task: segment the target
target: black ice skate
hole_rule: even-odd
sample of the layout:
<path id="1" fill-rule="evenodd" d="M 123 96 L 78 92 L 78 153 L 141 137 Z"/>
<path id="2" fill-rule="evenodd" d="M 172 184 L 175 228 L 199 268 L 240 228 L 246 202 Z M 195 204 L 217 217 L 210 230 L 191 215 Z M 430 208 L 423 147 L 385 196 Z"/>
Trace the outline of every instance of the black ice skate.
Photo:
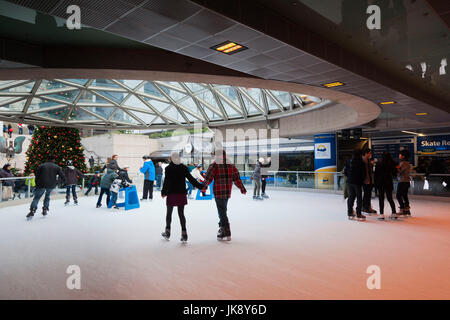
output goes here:
<path id="1" fill-rule="evenodd" d="M 357 215 L 356 220 L 359 221 L 365 221 L 366 220 L 366 216 L 365 216 L 361 214 L 362 215 Z"/>
<path id="2" fill-rule="evenodd" d="M 49 209 L 45 207 L 43 207 L 42 210 L 42 215 L 45 217 L 48 213 Z"/>
<path id="3" fill-rule="evenodd" d="M 77 198 L 74 198 L 74 204 L 77 205 L 78 205 L 78 201 Z"/>
<path id="4" fill-rule="evenodd" d="M 349 220 L 355 220 L 356 216 L 355 214 L 349 214 L 348 217 Z"/>
<path id="5" fill-rule="evenodd" d="M 391 220 L 398 220 L 399 217 L 400 216 L 395 213 L 392 213 L 390 217 Z"/>
<path id="6" fill-rule="evenodd" d="M 262 195 L 263 198 L 267 199 L 270 197 L 264 193 Z"/>
<path id="7" fill-rule="evenodd" d="M 182 231 L 181 239 L 179 240 L 183 243 L 186 243 L 188 239 L 188 236 L 186 231 Z"/>
<path id="8" fill-rule="evenodd" d="M 403 210 L 403 216 L 406 217 L 411 217 L 410 207 L 405 207 Z"/>
<path id="9" fill-rule="evenodd" d="M 34 208 L 30 208 L 30 211 L 28 215 L 26 216 L 27 220 L 31 220 L 34 216 L 34 214 L 36 211 L 36 209 Z"/>
<path id="10" fill-rule="evenodd" d="M 66 206 L 68 206 L 70 203 L 70 199 L 68 198 L 66 198 L 66 200 L 64 204 Z"/>
<path id="11" fill-rule="evenodd" d="M 169 240 L 170 238 L 170 229 L 166 228 L 165 232 L 164 232 L 161 234 L 162 236 L 165 240 Z"/>
<path id="12" fill-rule="evenodd" d="M 217 236 L 217 240 L 222 241 L 230 241 L 231 239 L 231 232 L 229 226 L 224 226 L 226 227 L 221 227 L 219 228 Z"/>

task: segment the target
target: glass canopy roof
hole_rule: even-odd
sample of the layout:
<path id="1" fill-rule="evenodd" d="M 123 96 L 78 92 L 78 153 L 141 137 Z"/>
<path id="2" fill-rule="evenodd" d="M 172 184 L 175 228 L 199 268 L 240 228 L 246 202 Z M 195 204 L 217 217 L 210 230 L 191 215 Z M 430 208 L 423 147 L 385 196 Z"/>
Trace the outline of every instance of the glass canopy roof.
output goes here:
<path id="1" fill-rule="evenodd" d="M 103 128 L 160 128 L 187 126 L 192 126 L 197 122 L 209 125 L 241 122 L 268 119 L 291 115 L 327 104 L 330 101 L 303 94 L 265 89 L 202 83 L 106 79 L 56 79 L 52 80 L 18 80 L 0 81 L 0 118 L 18 122 Z"/>

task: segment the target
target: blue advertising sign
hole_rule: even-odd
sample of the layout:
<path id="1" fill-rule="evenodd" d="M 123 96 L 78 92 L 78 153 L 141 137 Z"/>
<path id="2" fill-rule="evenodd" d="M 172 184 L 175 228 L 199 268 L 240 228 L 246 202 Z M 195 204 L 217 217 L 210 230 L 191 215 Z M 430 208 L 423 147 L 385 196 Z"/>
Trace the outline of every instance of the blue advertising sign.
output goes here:
<path id="1" fill-rule="evenodd" d="M 328 171 L 335 171 L 337 162 L 336 151 L 336 134 L 318 134 L 314 136 L 314 167 L 316 171 L 321 169 L 331 169 Z M 327 171 L 323 170 L 321 171 Z"/>
<path id="2" fill-rule="evenodd" d="M 314 163 L 315 173 L 315 184 L 316 188 L 322 188 L 329 189 L 333 187 L 335 182 L 334 179 L 334 172 L 336 172 L 337 161 L 336 150 L 336 134 L 318 134 L 314 136 Z"/>
<path id="3" fill-rule="evenodd" d="M 437 135 L 435 136 L 418 136 L 417 139 L 417 151 L 422 152 L 427 152 L 446 151 L 450 151 L 450 135 Z"/>

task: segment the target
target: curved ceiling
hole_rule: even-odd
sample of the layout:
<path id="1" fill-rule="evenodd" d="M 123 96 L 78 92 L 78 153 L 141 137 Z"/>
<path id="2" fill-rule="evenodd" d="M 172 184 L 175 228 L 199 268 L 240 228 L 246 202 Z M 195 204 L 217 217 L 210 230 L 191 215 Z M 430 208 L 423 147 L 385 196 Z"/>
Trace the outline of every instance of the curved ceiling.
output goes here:
<path id="1" fill-rule="evenodd" d="M 319 126 L 325 122 L 333 128 L 333 121 L 338 119 L 344 127 L 356 126 L 374 119 L 380 114 L 380 107 L 365 99 L 345 93 L 317 87 L 285 82 L 252 78 L 169 72 L 138 71 L 134 70 L 50 69 L 33 68 L 12 70 L 9 74 L 9 79 L 4 77 L 0 84 L 0 119 L 8 121 L 89 128 L 112 129 L 127 129 L 191 127 L 198 121 L 211 127 L 282 118 L 300 117 L 326 109 L 328 119 L 317 119 L 317 128 L 327 129 Z M 352 115 L 343 120 L 339 118 L 343 107 Z M 25 78 L 26 74 L 30 80 L 16 80 Z"/>
<path id="2" fill-rule="evenodd" d="M 47 124 L 60 124 L 83 127 L 150 128 L 158 127 L 191 126 L 197 122 L 208 124 L 225 124 L 231 121 L 235 123 L 284 117 L 327 105 L 332 101 L 303 94 L 284 91 L 207 83 L 106 79 L 59 79 L 47 80 L 20 80 L 0 81 L 0 116 L 31 122 L 36 121 Z"/>

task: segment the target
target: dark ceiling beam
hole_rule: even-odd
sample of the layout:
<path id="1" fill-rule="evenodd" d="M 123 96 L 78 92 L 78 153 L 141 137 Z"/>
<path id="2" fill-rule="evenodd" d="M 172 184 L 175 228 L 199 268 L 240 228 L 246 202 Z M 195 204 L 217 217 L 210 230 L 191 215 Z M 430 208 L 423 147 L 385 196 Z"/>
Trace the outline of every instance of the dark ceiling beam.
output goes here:
<path id="1" fill-rule="evenodd" d="M 157 48 L 142 49 L 132 48 L 108 48 L 56 46 L 37 45 L 15 40 L 5 39 L 0 39 L 0 59 L 22 63 L 45 68 L 102 69 L 145 70 L 172 72 L 180 72 L 244 77 L 251 78 L 255 78 L 254 76 L 227 68 L 211 63 Z"/>
<path id="2" fill-rule="evenodd" d="M 383 70 L 375 65 L 356 54 L 311 30 L 305 25 L 298 21 L 291 21 L 275 11 L 260 4 L 256 1 L 240 0 L 190 0 L 209 9 L 221 14 L 281 41 L 361 76 L 379 83 L 416 99 L 437 107 L 450 113 L 450 98 L 443 98 L 442 93 L 438 94 L 430 84 L 424 83 L 420 86 L 412 80 L 391 71 Z M 312 10 L 298 2 L 296 7 L 300 6 L 305 15 L 318 15 Z"/>

